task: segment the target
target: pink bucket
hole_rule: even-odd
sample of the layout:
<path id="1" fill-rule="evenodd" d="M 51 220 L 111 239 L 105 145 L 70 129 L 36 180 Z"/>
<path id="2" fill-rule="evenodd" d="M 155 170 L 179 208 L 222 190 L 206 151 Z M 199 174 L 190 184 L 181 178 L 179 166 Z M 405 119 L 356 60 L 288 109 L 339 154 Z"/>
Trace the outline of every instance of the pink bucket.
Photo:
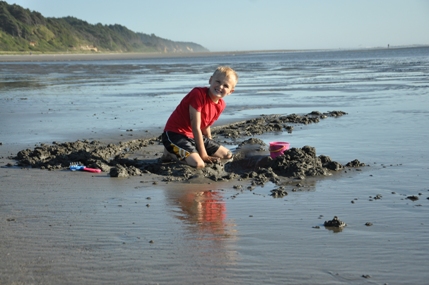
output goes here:
<path id="1" fill-rule="evenodd" d="M 274 159 L 279 156 L 282 155 L 283 155 L 284 151 L 288 150 L 290 146 L 291 145 L 287 142 L 270 142 L 270 146 L 269 149 L 271 158 Z"/>

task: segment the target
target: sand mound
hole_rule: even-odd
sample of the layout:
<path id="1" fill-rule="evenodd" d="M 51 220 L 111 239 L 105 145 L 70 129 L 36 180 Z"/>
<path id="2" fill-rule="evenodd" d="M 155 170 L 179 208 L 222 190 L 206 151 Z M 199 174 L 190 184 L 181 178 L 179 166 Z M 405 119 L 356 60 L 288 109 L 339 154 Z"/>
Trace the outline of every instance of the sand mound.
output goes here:
<path id="1" fill-rule="evenodd" d="M 32 150 L 28 149 L 20 151 L 14 158 L 19 166 L 55 170 L 67 169 L 74 162 L 79 162 L 90 168 L 98 168 L 107 173 L 112 177 L 127 177 L 149 173 L 161 176 L 163 181 L 190 181 L 201 182 L 206 180 L 215 181 L 222 181 L 234 179 L 251 179 L 253 184 L 263 184 L 269 181 L 277 184 L 281 183 L 283 178 L 304 179 L 308 177 L 325 176 L 334 171 L 342 170 L 344 166 L 325 155 L 317 156 L 315 147 L 305 146 L 301 148 L 291 148 L 275 159 L 270 158 L 266 152 L 267 146 L 262 140 L 255 138 L 240 141 L 236 139 L 266 132 L 287 130 L 291 132 L 294 127 L 288 124 L 300 124 L 317 123 L 321 118 L 336 117 L 346 114 L 340 111 L 327 113 L 313 112 L 303 116 L 293 114 L 288 116 L 271 115 L 228 125 L 215 129 L 212 133 L 229 139 L 238 145 L 232 162 L 211 164 L 200 171 L 186 165 L 176 162 L 164 162 L 157 157 L 163 148 L 159 138 L 133 140 L 116 144 L 104 144 L 99 141 L 81 141 L 61 143 L 54 142 L 50 145 L 44 144 L 37 146 Z M 360 167 L 365 165 L 356 160 L 348 163 L 346 167 Z"/>

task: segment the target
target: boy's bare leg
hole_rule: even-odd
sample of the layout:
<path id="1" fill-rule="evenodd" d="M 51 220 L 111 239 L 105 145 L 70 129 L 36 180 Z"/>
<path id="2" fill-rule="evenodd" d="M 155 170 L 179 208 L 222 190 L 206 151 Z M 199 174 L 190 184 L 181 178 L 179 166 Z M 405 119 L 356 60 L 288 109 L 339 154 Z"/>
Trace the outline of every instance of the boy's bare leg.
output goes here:
<path id="1" fill-rule="evenodd" d="M 224 146 L 220 146 L 219 148 L 213 156 L 218 157 L 220 158 L 220 162 L 223 164 L 225 164 L 229 162 L 233 161 L 233 156 L 231 151 L 225 147 Z"/>
<path id="2" fill-rule="evenodd" d="M 201 157 L 198 153 L 191 153 L 185 160 L 185 162 L 189 165 L 198 169 L 201 169 L 205 167 L 205 164 Z"/>
<path id="3" fill-rule="evenodd" d="M 205 167 L 205 163 L 202 159 L 200 155 L 197 153 L 192 153 L 185 159 L 185 163 L 189 165 L 198 169 L 201 169 Z M 214 157 L 220 158 L 222 162 L 226 163 L 232 161 L 232 154 L 230 150 L 222 146 L 220 146 L 216 153 L 211 157 L 216 158 Z M 177 158 L 172 154 L 168 153 L 168 151 L 164 150 L 164 155 L 167 155 L 172 156 L 177 162 Z"/>
<path id="4" fill-rule="evenodd" d="M 232 157 L 233 156 L 231 151 L 225 147 L 224 146 L 220 146 L 218 150 L 217 150 L 213 156 L 218 157 L 222 159 L 231 159 Z"/>
<path id="5" fill-rule="evenodd" d="M 188 156 L 183 162 L 183 160 L 179 160 L 175 155 L 169 152 L 168 152 L 165 147 L 161 159 L 164 162 L 177 161 L 199 169 L 204 168 L 205 164 L 198 153 L 193 153 Z"/>

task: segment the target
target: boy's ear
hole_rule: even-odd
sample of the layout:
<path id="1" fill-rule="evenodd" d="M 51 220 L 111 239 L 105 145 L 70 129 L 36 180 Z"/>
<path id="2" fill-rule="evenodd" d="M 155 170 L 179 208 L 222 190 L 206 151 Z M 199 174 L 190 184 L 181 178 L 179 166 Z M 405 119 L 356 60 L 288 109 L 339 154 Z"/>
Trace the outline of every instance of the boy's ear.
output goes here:
<path id="1" fill-rule="evenodd" d="M 209 84 L 211 84 L 212 79 L 212 75 L 209 79 Z"/>

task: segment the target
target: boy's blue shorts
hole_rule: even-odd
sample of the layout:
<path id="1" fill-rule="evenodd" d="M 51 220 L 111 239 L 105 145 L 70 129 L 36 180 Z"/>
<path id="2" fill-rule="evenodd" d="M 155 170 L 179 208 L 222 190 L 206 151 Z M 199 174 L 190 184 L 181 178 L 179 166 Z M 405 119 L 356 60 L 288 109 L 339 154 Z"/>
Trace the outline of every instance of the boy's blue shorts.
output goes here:
<path id="1" fill-rule="evenodd" d="M 183 160 L 187 157 L 192 153 L 198 153 L 197 148 L 196 150 L 195 140 L 181 134 L 169 131 L 167 131 L 162 133 L 162 142 L 168 152 L 176 155 L 179 160 Z M 220 145 L 214 141 L 208 138 L 203 136 L 204 144 L 207 154 L 211 156 L 219 149 Z"/>

